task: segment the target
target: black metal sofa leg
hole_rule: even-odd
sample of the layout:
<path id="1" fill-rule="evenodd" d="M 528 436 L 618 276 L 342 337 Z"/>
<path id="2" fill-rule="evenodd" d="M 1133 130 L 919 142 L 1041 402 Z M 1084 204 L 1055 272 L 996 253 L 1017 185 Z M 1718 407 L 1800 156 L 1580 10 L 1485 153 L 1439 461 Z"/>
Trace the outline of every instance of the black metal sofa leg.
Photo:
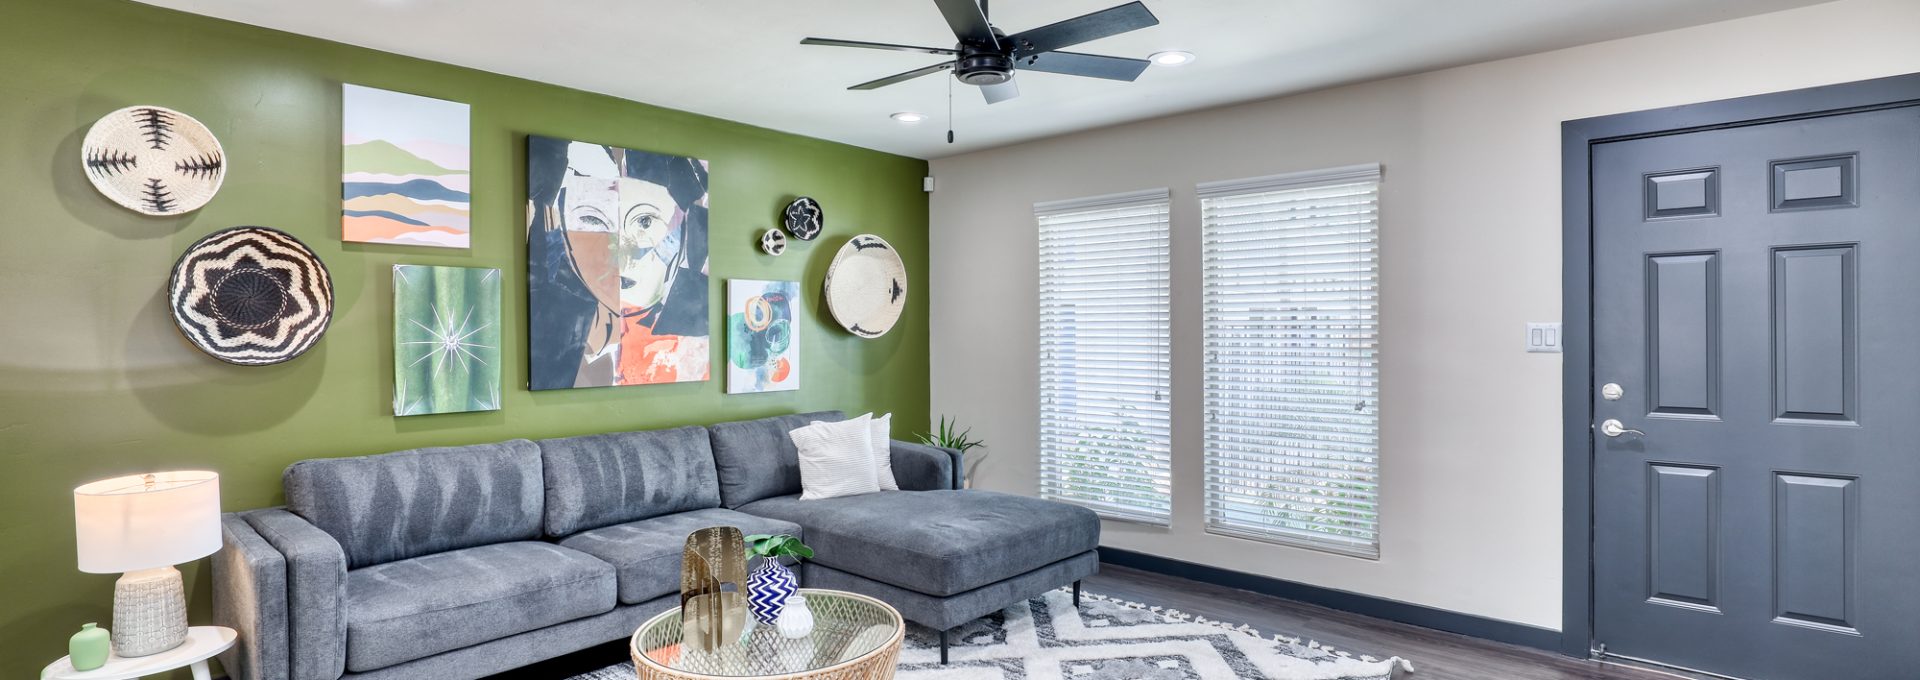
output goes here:
<path id="1" fill-rule="evenodd" d="M 940 652 L 940 665 L 947 665 L 949 660 L 949 631 L 943 629 L 939 632 Z M 1076 580 L 1072 585 L 1072 592 L 1073 606 L 1077 608 L 1081 605 L 1082 581 Z"/>

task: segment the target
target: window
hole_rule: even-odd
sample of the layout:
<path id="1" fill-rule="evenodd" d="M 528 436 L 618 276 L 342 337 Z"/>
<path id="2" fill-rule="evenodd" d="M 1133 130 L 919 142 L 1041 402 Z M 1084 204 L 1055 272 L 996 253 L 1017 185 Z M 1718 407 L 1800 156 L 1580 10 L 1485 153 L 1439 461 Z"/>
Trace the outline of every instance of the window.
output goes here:
<path id="1" fill-rule="evenodd" d="M 1162 190 L 1035 205 L 1039 236 L 1040 366 L 1040 490 L 1043 497 L 1087 506 L 1107 518 L 1166 525 L 1170 515 L 1169 346 L 1169 194 Z"/>
<path id="2" fill-rule="evenodd" d="M 1372 558 L 1378 556 L 1378 505 L 1377 234 L 1379 167 L 1368 165 L 1318 172 L 1200 185 L 1204 290 L 1204 449 L 1206 529 L 1210 532 Z"/>

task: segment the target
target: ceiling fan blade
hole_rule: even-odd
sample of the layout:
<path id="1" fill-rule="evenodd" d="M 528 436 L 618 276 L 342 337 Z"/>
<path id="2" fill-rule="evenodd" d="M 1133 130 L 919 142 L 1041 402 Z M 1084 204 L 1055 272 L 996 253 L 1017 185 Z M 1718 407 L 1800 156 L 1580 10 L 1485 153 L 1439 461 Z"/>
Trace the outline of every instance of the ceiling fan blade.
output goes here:
<path id="1" fill-rule="evenodd" d="M 873 42 L 830 39 L 809 37 L 802 40 L 800 44 L 873 49 L 924 53 L 938 55 L 955 55 L 957 51 L 947 48 L 925 47 Z"/>
<path id="2" fill-rule="evenodd" d="M 953 66 L 953 62 L 946 62 L 870 81 L 853 86 L 847 89 L 854 90 L 871 90 L 909 80 L 948 69 Z"/>
<path id="3" fill-rule="evenodd" d="M 1151 64 L 1147 60 L 1057 51 L 1043 53 L 1020 59 L 1017 66 L 1019 70 L 1036 71 L 1126 81 L 1133 81 Z"/>
<path id="4" fill-rule="evenodd" d="M 1141 2 L 1137 1 L 1033 29 L 1007 37 L 1014 47 L 1014 55 L 1021 56 L 1061 49 L 1073 45 L 1156 25 L 1160 22 Z"/>
<path id="5" fill-rule="evenodd" d="M 976 0 L 933 0 L 960 42 L 995 47 L 999 44 L 989 25 L 984 11 Z"/>
<path id="6" fill-rule="evenodd" d="M 999 103 L 1019 96 L 1019 88 L 1014 80 L 1009 80 L 1000 84 L 981 86 L 980 89 L 988 105 Z"/>

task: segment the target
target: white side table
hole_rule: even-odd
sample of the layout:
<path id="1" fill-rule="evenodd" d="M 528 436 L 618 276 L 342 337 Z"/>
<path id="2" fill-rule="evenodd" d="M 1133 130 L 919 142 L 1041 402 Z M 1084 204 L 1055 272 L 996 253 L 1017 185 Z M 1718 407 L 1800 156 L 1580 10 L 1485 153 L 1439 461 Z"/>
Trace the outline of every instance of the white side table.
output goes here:
<path id="1" fill-rule="evenodd" d="M 74 669 L 69 658 L 64 657 L 46 667 L 40 677 L 44 680 L 130 680 L 190 665 L 194 680 L 212 680 L 206 660 L 234 646 L 237 638 L 237 632 L 230 628 L 214 626 L 195 626 L 189 628 L 186 641 L 173 649 L 144 657 L 124 658 L 112 653 L 103 667 L 88 671 L 78 671 Z"/>

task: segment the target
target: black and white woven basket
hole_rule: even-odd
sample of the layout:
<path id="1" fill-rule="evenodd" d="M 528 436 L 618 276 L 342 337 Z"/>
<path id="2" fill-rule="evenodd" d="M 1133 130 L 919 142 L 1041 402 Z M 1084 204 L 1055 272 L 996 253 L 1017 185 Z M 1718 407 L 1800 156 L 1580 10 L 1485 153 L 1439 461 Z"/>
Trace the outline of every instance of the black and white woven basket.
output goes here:
<path id="1" fill-rule="evenodd" d="M 223 183 L 227 162 L 222 145 L 206 126 L 184 113 L 157 106 L 136 106 L 119 109 L 99 119 L 89 130 L 82 144 L 82 167 L 89 180 L 104 195 L 123 206 L 144 214 L 158 216 L 177 215 L 197 210 L 211 200 Z"/>
<path id="2" fill-rule="evenodd" d="M 307 245 L 285 232 L 265 227 L 241 226 L 212 233 L 189 247 L 174 266 L 169 287 L 171 308 L 177 327 L 188 340 L 207 354 L 226 362 L 243 365 L 263 365 L 285 362 L 309 350 L 328 329 L 333 309 L 333 293 L 329 271 Z"/>
<path id="3" fill-rule="evenodd" d="M 836 321 L 850 332 L 864 338 L 877 338 L 888 332 L 898 320 L 904 308 L 907 295 L 907 276 L 904 264 L 898 253 L 884 239 L 872 234 L 862 234 L 851 239 L 837 252 L 828 269 L 825 284 L 825 295 L 829 310 Z"/>

